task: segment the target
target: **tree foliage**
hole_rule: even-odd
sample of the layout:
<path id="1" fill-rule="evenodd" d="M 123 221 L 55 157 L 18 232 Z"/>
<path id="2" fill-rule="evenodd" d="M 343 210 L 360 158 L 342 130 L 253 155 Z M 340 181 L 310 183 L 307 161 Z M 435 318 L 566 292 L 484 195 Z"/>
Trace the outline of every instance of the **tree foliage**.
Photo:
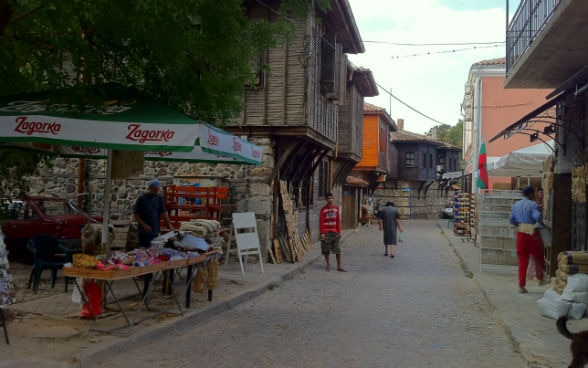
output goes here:
<path id="1" fill-rule="evenodd" d="M 254 0 L 55 0 L 0 0 L 0 96 L 109 82 L 115 82 L 134 87 L 195 118 L 219 125 L 237 116 L 242 110 L 242 95 L 246 85 L 251 85 L 265 50 L 287 41 L 297 26 L 295 19 L 303 19 L 307 11 L 308 2 L 304 0 L 260 1 Z M 0 159 L 0 172 L 8 175 L 3 180 L 33 173 L 36 162 L 43 161 L 43 155 L 27 155 L 17 160 L 12 151 L 6 160 Z M 255 5 L 263 16 L 255 17 L 245 11 L 247 4 Z M 329 1 L 320 0 L 319 4 L 324 11 Z M 272 22 L 264 19 L 268 14 Z"/>
<path id="2" fill-rule="evenodd" d="M 294 19 L 301 17 L 306 10 L 306 2 L 302 0 L 282 1 L 278 10 L 266 8 L 264 14 L 271 14 L 275 21 L 269 22 L 263 19 L 250 19 L 243 7 L 243 0 L 124 0 L 66 0 L 51 1 L 39 0 L 0 0 L 0 95 L 112 81 L 135 87 L 194 117 L 217 125 L 238 115 L 242 108 L 243 87 L 254 78 L 252 67 L 267 48 L 276 46 L 289 38 L 296 26 Z M 257 5 L 276 2 L 258 1 Z"/>
<path id="3" fill-rule="evenodd" d="M 462 147 L 463 143 L 463 122 L 461 118 L 455 126 L 443 125 L 439 125 L 432 128 L 427 134 L 429 136 L 433 135 L 433 130 L 436 130 L 436 135 L 437 139 L 441 141 L 458 147 Z"/>

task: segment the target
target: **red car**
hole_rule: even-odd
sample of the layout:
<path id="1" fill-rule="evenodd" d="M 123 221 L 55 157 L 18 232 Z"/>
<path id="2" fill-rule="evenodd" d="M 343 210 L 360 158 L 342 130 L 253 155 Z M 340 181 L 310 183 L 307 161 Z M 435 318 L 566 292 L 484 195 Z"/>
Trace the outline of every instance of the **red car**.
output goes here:
<path id="1" fill-rule="evenodd" d="M 74 252 L 81 252 L 82 248 L 81 241 L 81 229 L 90 222 L 102 222 L 102 217 L 91 217 L 76 206 L 70 200 L 52 197 L 28 197 L 21 200 L 5 199 L 2 203 L 2 231 L 5 237 L 5 243 L 9 252 L 9 260 L 28 263 L 32 263 L 33 258 L 26 245 L 29 238 L 38 234 L 49 234 L 59 239 L 63 244 Z"/>

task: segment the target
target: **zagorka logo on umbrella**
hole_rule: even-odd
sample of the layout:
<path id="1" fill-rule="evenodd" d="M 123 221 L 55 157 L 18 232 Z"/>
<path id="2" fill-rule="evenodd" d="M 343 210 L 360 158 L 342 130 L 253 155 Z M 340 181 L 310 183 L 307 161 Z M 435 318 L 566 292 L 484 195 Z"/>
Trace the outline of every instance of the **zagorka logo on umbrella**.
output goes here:
<path id="1" fill-rule="evenodd" d="M 252 157 L 256 159 L 259 159 L 261 156 L 261 151 L 256 149 L 253 146 L 252 148 Z"/>
<path id="2" fill-rule="evenodd" d="M 61 129 L 61 123 L 52 122 L 34 121 L 27 120 L 27 116 L 16 117 L 15 121 L 17 124 L 15 128 L 15 132 L 22 133 L 28 135 L 32 135 L 36 133 L 58 135 Z"/>
<path id="3" fill-rule="evenodd" d="M 127 139 L 141 143 L 150 142 L 168 142 L 172 140 L 176 131 L 170 130 L 141 129 L 141 124 L 131 124 L 127 127 L 130 131 L 126 138 Z"/>
<path id="4" fill-rule="evenodd" d="M 243 146 L 241 142 L 237 137 L 233 137 L 233 151 L 237 152 L 241 152 L 242 150 L 242 146 Z"/>
<path id="5" fill-rule="evenodd" d="M 214 132 L 210 129 L 208 129 L 208 139 L 207 141 L 210 146 L 218 146 L 220 141 L 219 136 L 212 133 Z"/>

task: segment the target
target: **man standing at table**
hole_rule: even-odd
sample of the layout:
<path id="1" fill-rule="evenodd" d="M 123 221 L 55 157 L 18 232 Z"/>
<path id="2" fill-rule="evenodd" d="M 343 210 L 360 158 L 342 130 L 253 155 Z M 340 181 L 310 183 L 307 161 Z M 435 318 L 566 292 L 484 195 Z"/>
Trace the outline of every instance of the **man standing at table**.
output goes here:
<path id="1" fill-rule="evenodd" d="M 134 208 L 134 218 L 137 222 L 138 226 L 139 247 L 149 248 L 152 240 L 159 235 L 160 229 L 160 219 L 162 215 L 169 229 L 173 229 L 171 225 L 167 211 L 164 202 L 163 197 L 159 194 L 161 187 L 160 180 L 154 179 L 150 181 L 146 192 L 142 194 L 137 198 Z M 153 274 L 144 275 L 144 282 L 143 295 L 146 294 Z"/>
<path id="2" fill-rule="evenodd" d="M 144 248 L 148 248 L 152 240 L 159 235 L 160 229 L 160 219 L 162 215 L 169 229 L 172 229 L 168 214 L 164 202 L 163 197 L 159 194 L 161 187 L 159 180 L 154 179 L 149 182 L 148 190 L 139 196 L 136 201 L 134 208 L 134 218 L 137 222 L 138 226 L 139 245 Z"/>

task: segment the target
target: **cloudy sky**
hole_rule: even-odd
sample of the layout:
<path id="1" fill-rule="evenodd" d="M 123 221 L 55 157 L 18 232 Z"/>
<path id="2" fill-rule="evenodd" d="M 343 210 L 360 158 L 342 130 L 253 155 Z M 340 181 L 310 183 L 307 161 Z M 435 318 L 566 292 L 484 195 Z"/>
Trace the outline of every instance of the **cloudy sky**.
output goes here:
<path id="1" fill-rule="evenodd" d="M 463 100 L 464 88 L 471 65 L 477 61 L 505 57 L 506 0 L 348 0 L 350 4 L 366 50 L 364 54 L 350 55 L 350 60 L 357 66 L 370 69 L 379 87 L 379 96 L 365 99 L 368 102 L 388 110 L 393 119 L 404 118 L 405 129 L 417 133 L 424 133 L 440 123 L 454 125 L 462 116 L 460 107 Z M 518 0 L 509 0 L 511 18 L 518 5 Z"/>

